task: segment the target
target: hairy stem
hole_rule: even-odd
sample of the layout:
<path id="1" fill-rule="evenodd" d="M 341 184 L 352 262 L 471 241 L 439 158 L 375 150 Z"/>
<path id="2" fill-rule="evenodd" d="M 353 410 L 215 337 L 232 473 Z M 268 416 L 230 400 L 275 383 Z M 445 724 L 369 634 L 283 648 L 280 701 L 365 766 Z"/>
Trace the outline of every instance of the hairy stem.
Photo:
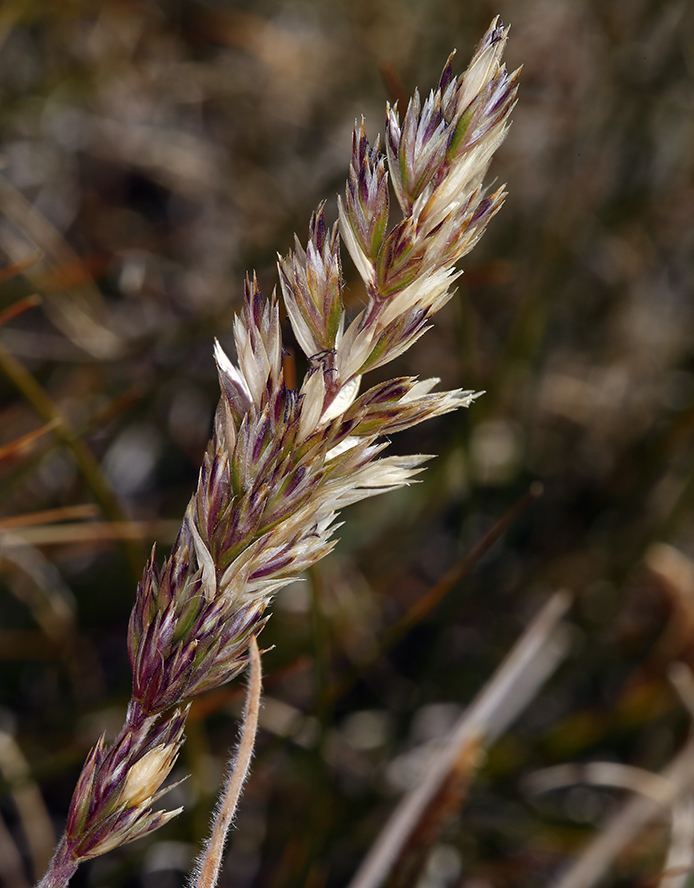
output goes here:
<path id="1" fill-rule="evenodd" d="M 242 734 L 235 760 L 230 769 L 230 775 L 215 817 L 212 834 L 200 860 L 197 877 L 191 884 L 191 888 L 215 888 L 218 878 L 227 834 L 233 820 L 243 786 L 248 776 L 256 737 L 262 685 L 261 660 L 256 638 L 252 635 L 249 647 L 250 659 L 250 677 L 243 722 Z"/>

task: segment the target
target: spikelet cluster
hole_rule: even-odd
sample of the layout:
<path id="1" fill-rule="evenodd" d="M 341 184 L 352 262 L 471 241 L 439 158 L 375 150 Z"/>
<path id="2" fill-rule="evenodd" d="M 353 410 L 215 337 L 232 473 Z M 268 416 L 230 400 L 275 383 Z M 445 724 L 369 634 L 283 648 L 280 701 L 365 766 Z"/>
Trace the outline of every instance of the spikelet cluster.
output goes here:
<path id="1" fill-rule="evenodd" d="M 388 107 L 383 150 L 367 141 L 363 123 L 355 126 L 350 169 L 344 197 L 338 198 L 339 224 L 327 227 L 322 204 L 311 218 L 306 248 L 299 242 L 278 264 L 282 295 L 295 337 L 308 359 L 308 371 L 298 391 L 286 385 L 278 300 L 263 297 L 254 278 L 246 280 L 244 306 L 234 325 L 236 364 L 216 345 L 215 354 L 221 389 L 213 435 L 172 553 L 160 570 L 153 552 L 140 584 L 130 623 L 128 645 L 133 674 L 133 695 L 124 729 L 107 752 L 100 741 L 89 756 L 73 798 L 66 833 L 44 885 L 64 884 L 70 866 L 156 828 L 175 812 L 152 814 L 151 804 L 174 763 L 181 740 L 187 702 L 197 694 L 230 680 L 246 666 L 249 638 L 264 626 L 266 606 L 275 592 L 331 550 L 338 512 L 351 503 L 404 485 L 421 469 L 425 456 L 382 456 L 388 435 L 471 403 L 476 394 L 468 391 L 433 392 L 438 379 L 394 378 L 362 390 L 362 375 L 402 354 L 427 330 L 434 314 L 445 304 L 460 273 L 455 264 L 473 247 L 504 200 L 503 189 L 488 193 L 482 183 L 492 155 L 505 136 L 517 88 L 517 72 L 509 75 L 500 60 L 508 33 L 497 18 L 486 33 L 464 75 L 455 78 L 449 57 L 437 86 L 423 102 L 416 92 L 401 121 L 397 108 Z M 343 304 L 340 236 L 364 282 L 369 302 L 348 322 Z M 389 195 L 391 187 L 400 208 L 393 224 Z"/>

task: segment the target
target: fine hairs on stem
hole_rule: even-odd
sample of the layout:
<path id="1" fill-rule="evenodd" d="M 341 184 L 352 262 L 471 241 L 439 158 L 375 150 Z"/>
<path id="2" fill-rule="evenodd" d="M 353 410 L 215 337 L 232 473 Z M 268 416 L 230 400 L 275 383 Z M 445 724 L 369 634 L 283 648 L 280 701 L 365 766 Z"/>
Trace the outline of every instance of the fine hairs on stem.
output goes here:
<path id="1" fill-rule="evenodd" d="M 250 676 L 241 736 L 237 753 L 230 765 L 228 777 L 213 820 L 211 835 L 191 879 L 191 888 L 212 888 L 216 885 L 228 832 L 234 817 L 243 786 L 249 773 L 257 730 L 261 695 L 261 658 L 256 638 L 252 635 L 249 646 L 250 661 L 249 666 Z"/>
<path id="2" fill-rule="evenodd" d="M 422 468 L 427 456 L 382 456 L 391 434 L 470 404 L 478 394 L 461 390 L 435 392 L 438 379 L 390 378 L 362 391 L 362 376 L 398 357 L 426 332 L 434 315 L 451 297 L 459 260 L 471 250 L 505 199 L 503 187 L 490 192 L 482 184 L 492 156 L 505 137 L 516 95 L 518 71 L 509 75 L 501 60 L 509 31 L 497 17 L 483 37 L 464 75 L 454 76 L 451 55 L 436 86 L 423 101 L 416 92 L 401 119 L 397 107 L 387 107 L 383 148 L 368 141 L 363 123 L 355 125 L 349 174 L 344 196 L 338 198 L 339 222 L 329 229 L 322 204 L 310 219 L 306 247 L 299 241 L 278 263 L 282 296 L 293 331 L 309 365 L 298 391 L 286 386 L 278 299 L 263 297 L 255 276 L 246 278 L 244 307 L 234 322 L 236 364 L 218 345 L 214 346 L 221 392 L 211 440 L 171 554 L 160 567 L 153 550 L 139 586 L 129 625 L 128 648 L 134 685 L 123 728 L 108 747 L 103 736 L 89 753 L 73 794 L 65 831 L 40 888 L 63 888 L 81 863 L 149 833 L 180 812 L 152 807 L 169 790 L 162 787 L 177 760 L 191 699 L 232 679 L 252 663 L 252 676 L 239 759 L 217 816 L 213 837 L 194 885 L 214 885 L 224 840 L 250 762 L 260 690 L 260 667 L 256 638 L 269 617 L 266 611 L 272 595 L 333 549 L 337 517 L 344 506 L 409 483 Z M 362 311 L 349 320 L 344 309 L 340 238 L 344 243 L 365 285 L 368 300 Z M 397 220 L 391 218 L 391 188 L 398 203 Z"/>

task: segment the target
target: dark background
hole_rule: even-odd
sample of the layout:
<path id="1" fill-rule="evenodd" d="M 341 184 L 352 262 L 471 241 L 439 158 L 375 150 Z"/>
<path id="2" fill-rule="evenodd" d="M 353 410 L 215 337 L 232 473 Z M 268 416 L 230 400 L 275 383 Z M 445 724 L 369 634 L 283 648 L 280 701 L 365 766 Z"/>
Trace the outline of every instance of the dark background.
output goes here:
<path id="1" fill-rule="evenodd" d="M 0 311 L 36 293 L 42 302 L 3 324 L 0 382 L 0 723 L 5 751 L 0 757 L 3 876 L 15 888 L 11 850 L 43 862 L 51 844 L 36 786 L 59 834 L 82 760 L 100 732 L 118 730 L 130 690 L 125 636 L 136 583 L 153 540 L 164 557 L 195 484 L 218 393 L 212 354 L 214 336 L 232 351 L 231 326 L 246 270 L 255 268 L 266 293 L 276 284 L 275 257 L 305 235 L 311 210 L 326 197 L 331 220 L 347 173 L 353 122 L 364 113 L 371 139 L 383 128 L 384 102 L 433 86 L 452 47 L 459 73 L 495 14 L 512 25 L 506 64 L 523 67 L 514 124 L 489 173 L 510 190 L 506 204 L 466 263 L 460 287 L 432 330 L 392 371 L 442 377 L 442 386 L 487 390 L 472 408 L 394 437 L 390 451 L 438 454 L 419 484 L 347 510 L 336 553 L 279 596 L 265 634 L 266 701 L 254 775 L 246 791 L 222 883 L 235 888 L 344 886 L 415 771 L 411 750 L 446 731 L 553 590 L 566 586 L 575 594 L 571 654 L 510 733 L 490 751 L 460 813 L 437 839 L 420 886 L 481 888 L 548 883 L 620 803 L 619 792 L 585 787 L 532 796 L 522 779 L 536 769 L 568 761 L 610 760 L 658 771 L 685 740 L 690 722 L 667 678 L 673 660 L 692 661 L 694 636 L 694 349 L 694 6 L 684 0 L 503 0 L 499 2 L 316 0 L 301 2 L 17 2 L 0 8 L 0 253 L 3 265 L 36 259 L 0 285 Z M 186 811 L 157 834 L 81 868 L 74 885 L 178 886 L 203 836 L 241 704 L 240 681 L 196 703 L 175 775 L 191 777 L 166 800 Z M 546 491 L 432 613 L 335 697 L 334 684 L 381 647 L 388 630 L 537 480 Z M 618 884 L 643 884 L 660 873 L 668 833 L 656 827 L 618 863 L 611 877 Z M 361 304 L 357 276 L 345 256 L 348 303 Z"/>

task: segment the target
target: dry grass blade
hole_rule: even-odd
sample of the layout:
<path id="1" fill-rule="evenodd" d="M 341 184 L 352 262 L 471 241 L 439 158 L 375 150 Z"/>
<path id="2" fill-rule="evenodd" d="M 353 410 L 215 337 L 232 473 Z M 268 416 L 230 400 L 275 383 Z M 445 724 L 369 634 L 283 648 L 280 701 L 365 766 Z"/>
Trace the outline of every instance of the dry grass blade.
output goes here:
<path id="1" fill-rule="evenodd" d="M 527 492 L 505 512 L 502 516 L 478 542 L 423 596 L 415 604 L 388 633 L 384 642 L 384 647 L 388 648 L 424 619 L 445 597 L 458 581 L 462 579 L 489 550 L 503 534 L 543 493 L 543 485 L 534 481 Z"/>
<path id="2" fill-rule="evenodd" d="M 530 775 L 524 780 L 525 788 L 534 795 L 582 783 L 625 789 L 645 795 L 658 803 L 666 804 L 669 798 L 670 788 L 668 783 L 662 776 L 643 769 L 614 762 L 595 762 L 582 765 L 562 765 L 541 770 Z"/>
<path id="3" fill-rule="evenodd" d="M 101 323 L 98 317 L 105 313 L 102 297 L 86 267 L 55 227 L 16 189 L 4 178 L 0 176 L 0 209 L 9 222 L 43 254 L 50 270 L 62 285 L 59 289 L 70 293 L 47 294 L 46 309 L 62 332 L 89 354 L 101 359 L 111 359 L 121 352 L 122 344 L 119 338 Z M 8 229 L 2 233 L 2 246 L 17 264 L 25 261 L 33 265 L 26 256 L 26 244 L 11 235 Z M 28 276 L 38 287 L 42 286 L 44 269 L 37 265 Z M 60 270 L 65 268 L 81 269 L 77 287 L 74 274 L 67 276 Z"/>
<path id="4" fill-rule="evenodd" d="M 23 871 L 23 863 L 17 847 L 2 817 L 0 815 L 0 878 L 4 888 L 30 888 Z"/>
<path id="5" fill-rule="evenodd" d="M 0 313 L 0 326 L 4 326 L 5 324 L 29 310 L 41 304 L 41 298 L 37 294 L 33 294 L 10 305 Z M 23 268 L 28 267 L 37 260 L 33 259 L 4 268 L 0 273 L 0 284 L 11 277 L 20 272 Z"/>
<path id="6" fill-rule="evenodd" d="M 25 271 L 41 259 L 41 254 L 37 253 L 26 258 L 8 265 L 0 270 L 0 285 Z M 34 295 L 16 304 L 20 304 L 29 300 L 34 300 L 40 303 L 40 296 Z M 10 305 L 10 310 L 14 307 Z"/>
<path id="7" fill-rule="evenodd" d="M 233 819 L 243 786 L 248 776 L 257 732 L 262 684 L 261 659 L 256 638 L 253 636 L 249 645 L 250 661 L 250 678 L 243 723 L 242 734 L 238 750 L 230 770 L 229 778 L 215 817 L 212 834 L 198 866 L 198 870 L 190 884 L 196 888 L 213 888 L 217 884 L 226 838 Z"/>
<path id="8" fill-rule="evenodd" d="M 652 821 L 670 809 L 672 818 L 671 840 L 662 883 L 670 888 L 680 885 L 682 859 L 691 860 L 691 835 L 693 830 L 691 801 L 694 784 L 694 732 L 687 744 L 659 775 L 612 763 L 600 763 L 581 768 L 570 766 L 549 769 L 534 776 L 533 780 L 540 791 L 567 782 L 574 782 L 572 778 L 579 775 L 591 781 L 626 787 L 640 794 L 625 805 L 562 878 L 556 883 L 555 888 L 588 888 L 601 879 L 605 872 L 624 848 Z M 690 715 L 694 714 L 694 676 L 685 663 L 673 663 L 670 670 L 670 679 Z"/>
<path id="9" fill-rule="evenodd" d="M 96 459 L 76 430 L 63 414 L 55 403 L 27 369 L 9 353 L 4 347 L 0 344 L 0 368 L 31 404 L 46 422 L 55 423 L 55 434 L 68 448 L 97 500 L 108 517 L 115 522 L 124 522 L 126 518 L 116 495 Z M 127 553 L 136 576 L 139 576 L 142 562 L 142 554 L 136 546 L 126 543 Z"/>
<path id="10" fill-rule="evenodd" d="M 455 816 L 464 802 L 468 788 L 481 761 L 484 742 L 482 737 L 472 739 L 461 747 L 457 758 L 441 787 L 421 813 L 415 828 L 410 835 L 393 867 L 387 883 L 390 888 L 408 888 L 418 883 L 427 860 L 427 854 L 434 845 L 445 827 Z"/>
<path id="11" fill-rule="evenodd" d="M 30 767 L 16 741 L 9 733 L 0 730 L 0 774 L 10 784 L 12 797 L 17 810 L 26 840 L 34 873 L 42 873 L 49 862 L 56 839 L 51 820 L 37 785 L 30 777 Z"/>
<path id="12" fill-rule="evenodd" d="M 48 524 L 27 526 L 15 525 L 19 531 L 15 535 L 16 539 L 35 546 L 40 546 L 91 543 L 116 541 L 137 542 L 157 540 L 165 544 L 173 541 L 180 526 L 176 521 L 154 520 L 155 521 L 76 522 L 56 525 Z"/>
<path id="13" fill-rule="evenodd" d="M 0 531 L 4 531 L 24 527 L 32 527 L 42 524 L 50 524 L 65 521 L 71 519 L 95 518 L 99 513 L 98 507 L 94 504 L 87 503 L 13 516 L 0 519 Z"/>
<path id="14" fill-rule="evenodd" d="M 543 495 L 543 485 L 539 482 L 533 482 L 526 493 L 514 503 L 471 549 L 438 580 L 386 633 L 373 655 L 361 662 L 333 687 L 329 691 L 331 701 L 340 699 L 358 679 L 369 668 L 386 652 L 399 642 L 407 633 L 424 620 L 453 589 L 458 582 L 469 572 L 520 516 L 525 511 Z"/>
<path id="15" fill-rule="evenodd" d="M 660 882 L 660 888 L 683 888 L 689 880 L 694 866 L 694 797 L 690 794 L 673 807 L 672 818 L 671 839 L 665 863 L 663 876 Z"/>
<path id="16" fill-rule="evenodd" d="M 637 796 L 626 803 L 563 876 L 555 882 L 553 888 L 589 888 L 601 879 L 618 856 L 640 833 L 646 826 L 664 814 L 669 808 L 691 792 L 694 785 L 694 741 L 690 740 L 684 748 L 660 774 L 667 785 L 667 790 L 657 802 L 650 796 Z"/>
<path id="17" fill-rule="evenodd" d="M 566 592 L 560 592 L 553 596 L 528 628 L 496 673 L 466 711 L 436 756 L 423 779 L 400 803 L 366 857 L 348 888 L 377 888 L 385 881 L 402 850 L 418 830 L 435 797 L 468 750 L 477 743 L 488 745 L 500 736 L 533 698 L 567 652 L 568 639 L 560 623 L 572 600 Z"/>
<path id="18" fill-rule="evenodd" d="M 5 445 L 0 448 L 0 463 L 20 459 L 31 451 L 36 441 L 48 433 L 56 429 L 58 425 L 58 420 L 54 419 L 37 429 L 24 435 Z"/>
<path id="19" fill-rule="evenodd" d="M 47 637 L 58 644 L 63 644 L 75 632 L 75 603 L 72 593 L 53 564 L 46 559 L 40 551 L 12 533 L 6 532 L 0 535 L 0 562 L 5 567 L 10 566 L 14 572 L 10 576 L 10 588 L 15 596 L 23 602 Z M 17 582 L 13 581 L 16 574 Z"/>

